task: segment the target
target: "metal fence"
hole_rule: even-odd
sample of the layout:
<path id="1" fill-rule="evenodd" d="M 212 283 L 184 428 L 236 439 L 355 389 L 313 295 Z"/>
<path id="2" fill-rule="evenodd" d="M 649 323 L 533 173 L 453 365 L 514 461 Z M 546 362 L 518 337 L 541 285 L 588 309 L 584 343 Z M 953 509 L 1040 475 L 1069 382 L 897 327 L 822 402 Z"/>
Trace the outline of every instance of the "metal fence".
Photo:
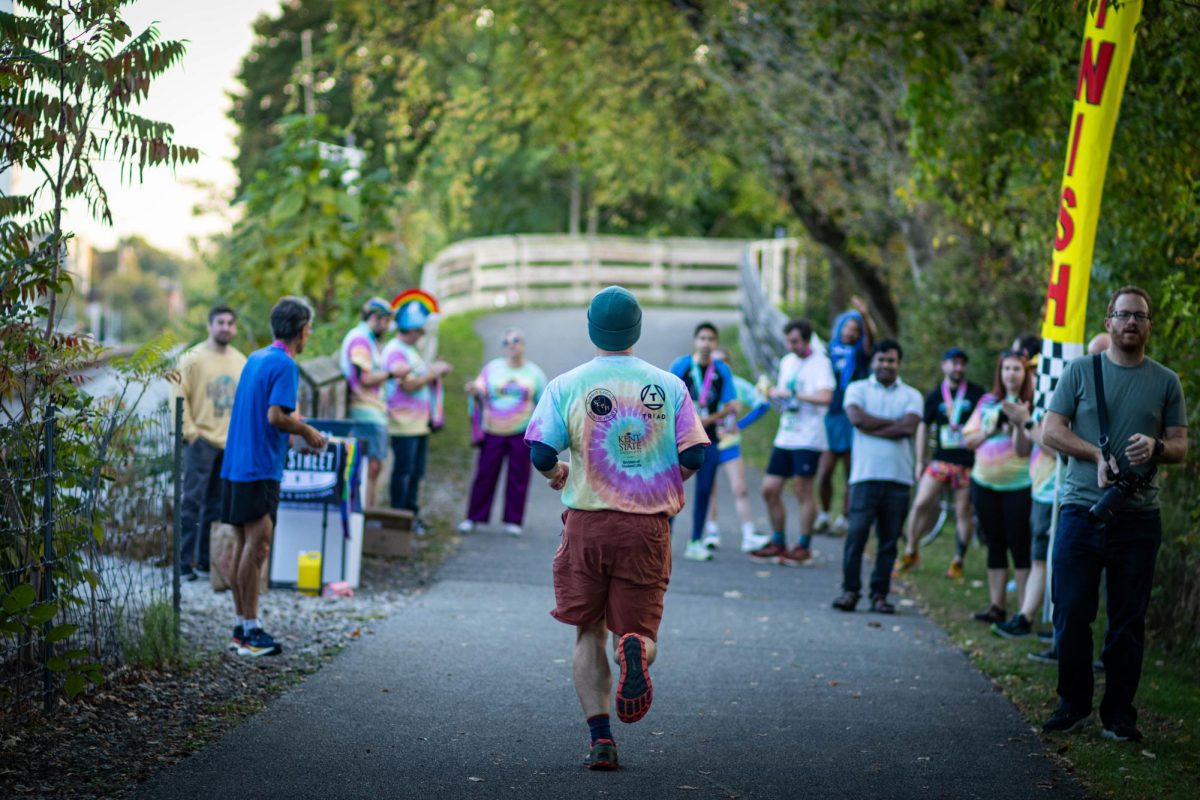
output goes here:
<path id="1" fill-rule="evenodd" d="M 48 410 L 40 420 L 0 425 L 0 724 L 39 706 L 49 713 L 67 688 L 73 693 L 87 683 L 86 676 L 120 666 L 131 652 L 144 648 L 155 624 L 177 626 L 179 603 L 176 512 L 181 482 L 182 451 L 176 419 L 182 408 L 162 404 L 148 411 L 129 411 L 112 399 L 98 399 L 100 413 L 91 412 L 86 419 L 75 412 Z"/>

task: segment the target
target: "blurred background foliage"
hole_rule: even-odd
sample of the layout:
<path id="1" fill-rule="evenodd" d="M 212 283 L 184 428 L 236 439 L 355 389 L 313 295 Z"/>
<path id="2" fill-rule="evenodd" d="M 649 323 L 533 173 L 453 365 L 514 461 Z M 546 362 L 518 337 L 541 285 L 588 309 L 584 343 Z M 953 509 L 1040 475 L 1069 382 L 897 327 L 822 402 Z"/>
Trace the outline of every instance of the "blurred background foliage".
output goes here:
<path id="1" fill-rule="evenodd" d="M 825 329 L 853 292 L 866 298 L 883 329 L 902 338 L 909 381 L 924 388 L 938 377 L 938 353 L 953 343 L 969 350 L 973 378 L 988 382 L 996 354 L 1020 333 L 1039 330 L 1086 5 L 1075 0 L 807 0 L 668 0 L 601 4 L 577 0 L 516 0 L 493 7 L 454 0 L 290 0 L 275 16 L 258 19 L 254 44 L 243 60 L 231 115 L 238 128 L 240 220 L 207 260 L 218 281 L 202 290 L 235 299 L 251 312 L 243 330 L 264 341 L 252 322 L 290 284 L 323 287 L 317 303 L 333 337 L 350 324 L 361 300 L 415 284 L 422 262 L 464 237 L 527 232 L 763 237 L 784 233 L 806 239 L 815 290 L 801 312 Z M 1200 365 L 1190 330 L 1200 309 L 1200 47 L 1200 7 L 1170 0 L 1147 0 L 1112 152 L 1093 272 L 1089 333 L 1098 332 L 1109 293 L 1127 282 L 1147 287 L 1158 303 L 1151 354 L 1181 373 L 1195 420 L 1200 398 Z M 1195 534 L 1200 517 L 1195 458 L 1164 481 L 1169 523 L 1154 617 L 1161 635 L 1183 648 L 1200 642 L 1200 575 Z M 352 180 L 312 159 L 314 139 L 361 148 L 364 159 Z M 311 85 L 314 118 L 303 124 L 306 85 Z M 297 236 L 313 245 L 305 252 L 286 243 Z"/>

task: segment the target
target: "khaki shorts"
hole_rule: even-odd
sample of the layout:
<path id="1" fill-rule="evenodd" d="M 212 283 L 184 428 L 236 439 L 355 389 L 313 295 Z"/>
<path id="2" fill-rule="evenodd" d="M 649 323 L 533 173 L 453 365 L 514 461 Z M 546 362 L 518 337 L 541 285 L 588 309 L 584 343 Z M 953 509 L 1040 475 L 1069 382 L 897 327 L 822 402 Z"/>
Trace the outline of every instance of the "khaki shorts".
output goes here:
<path id="1" fill-rule="evenodd" d="M 588 626 L 603 622 L 615 634 L 637 633 L 656 641 L 663 612 L 663 603 L 672 566 L 671 535 L 668 519 L 660 515 L 643 515 L 614 511 L 585 511 L 567 509 L 563 515 L 562 541 L 553 559 L 553 574 L 556 608 L 550 614 L 565 624 Z"/>

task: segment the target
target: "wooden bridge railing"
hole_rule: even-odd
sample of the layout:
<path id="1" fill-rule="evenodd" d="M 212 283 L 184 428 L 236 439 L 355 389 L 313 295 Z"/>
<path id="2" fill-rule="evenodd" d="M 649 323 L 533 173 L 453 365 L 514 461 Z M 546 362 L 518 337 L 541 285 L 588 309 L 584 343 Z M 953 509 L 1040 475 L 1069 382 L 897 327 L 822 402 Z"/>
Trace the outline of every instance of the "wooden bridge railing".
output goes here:
<path id="1" fill-rule="evenodd" d="M 485 237 L 459 241 L 442 251 L 422 269 L 421 287 L 438 298 L 443 314 L 518 306 L 585 305 L 599 289 L 612 284 L 626 286 L 648 304 L 694 307 L 740 308 L 743 347 L 758 371 L 772 373 L 783 350 L 782 326 L 786 320 L 780 306 L 803 307 L 807 299 L 807 264 L 796 239 L 745 240 L 690 238 L 644 238 L 613 236 L 579 236 L 550 234 Z"/>

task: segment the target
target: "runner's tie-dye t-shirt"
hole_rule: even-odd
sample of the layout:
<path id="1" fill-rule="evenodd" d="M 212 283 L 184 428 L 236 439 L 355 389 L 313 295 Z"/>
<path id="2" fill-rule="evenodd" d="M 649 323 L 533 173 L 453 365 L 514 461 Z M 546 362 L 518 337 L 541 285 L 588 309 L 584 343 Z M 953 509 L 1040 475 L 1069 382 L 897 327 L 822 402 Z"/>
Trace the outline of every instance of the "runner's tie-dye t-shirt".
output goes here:
<path id="1" fill-rule="evenodd" d="M 523 433 L 526 429 L 536 404 L 541 397 L 547 382 L 545 374 L 537 365 L 527 362 L 518 368 L 511 367 L 506 358 L 497 358 L 487 363 L 477 379 L 485 386 L 485 401 L 483 405 L 483 428 L 488 433 L 500 436 L 509 436 Z"/>
<path id="2" fill-rule="evenodd" d="M 684 491 L 677 453 L 698 444 L 710 444 L 681 379 L 634 356 L 600 356 L 551 381 L 538 404 L 524 436 L 527 442 L 540 442 L 558 451 L 570 450 L 571 468 L 562 499 L 567 507 L 580 510 L 612 510 L 644 514 L 677 515 L 684 505 Z"/>

